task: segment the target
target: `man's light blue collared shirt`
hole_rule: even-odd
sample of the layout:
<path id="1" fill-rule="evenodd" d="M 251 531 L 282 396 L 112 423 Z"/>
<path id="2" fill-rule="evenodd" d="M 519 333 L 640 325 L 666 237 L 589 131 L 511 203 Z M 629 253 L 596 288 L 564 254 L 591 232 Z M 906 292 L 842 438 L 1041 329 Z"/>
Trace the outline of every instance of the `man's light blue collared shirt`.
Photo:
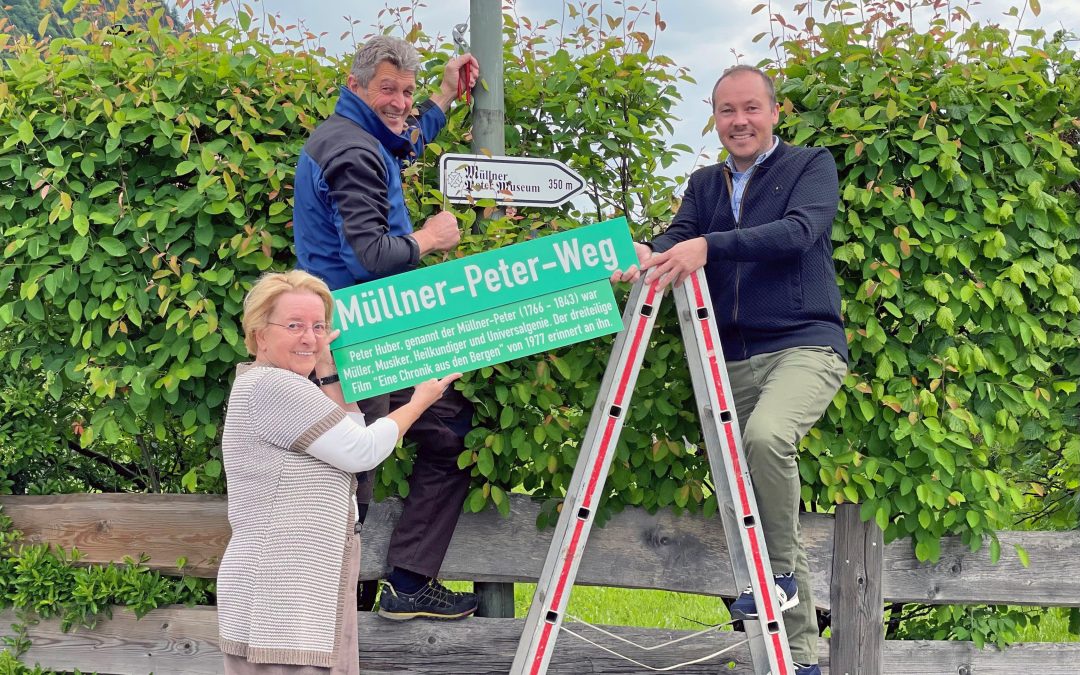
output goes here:
<path id="1" fill-rule="evenodd" d="M 751 175 L 756 167 L 771 155 L 778 146 L 780 141 L 778 137 L 774 135 L 772 147 L 767 151 L 758 156 L 753 165 L 743 172 L 738 172 L 731 156 L 727 158 L 726 163 L 732 174 L 732 184 L 731 205 L 734 217 L 738 222 L 741 204 L 745 189 Z"/>

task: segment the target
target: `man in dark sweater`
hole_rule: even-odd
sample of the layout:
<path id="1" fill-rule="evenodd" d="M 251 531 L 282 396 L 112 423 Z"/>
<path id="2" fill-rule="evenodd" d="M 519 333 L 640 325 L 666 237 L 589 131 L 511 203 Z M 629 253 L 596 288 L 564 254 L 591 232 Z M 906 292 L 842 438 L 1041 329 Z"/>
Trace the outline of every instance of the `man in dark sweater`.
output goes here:
<path id="1" fill-rule="evenodd" d="M 726 162 L 701 169 L 692 174 L 683 200 L 671 225 L 650 243 L 637 245 L 640 267 L 649 283 L 679 283 L 704 266 L 721 339 L 768 551 L 787 628 L 796 675 L 820 675 L 817 654 L 818 631 L 806 554 L 799 538 L 800 483 L 797 458 L 799 442 L 829 406 L 846 373 L 847 348 L 830 238 L 838 203 L 838 178 L 834 161 L 826 149 L 789 146 L 772 134 L 780 114 L 772 81 L 758 69 L 739 65 L 724 72 L 713 89 L 714 124 L 728 155 Z M 749 588 L 731 606 L 733 618 L 757 618 L 757 609 Z M 634 268 L 613 276 L 613 281 L 634 281 L 640 272 Z"/>
<path id="2" fill-rule="evenodd" d="M 404 199 L 401 172 L 446 125 L 446 114 L 459 89 L 474 87 L 480 72 L 475 57 L 466 53 L 447 62 L 438 92 L 413 110 L 419 57 L 414 47 L 400 38 L 376 36 L 358 50 L 331 117 L 316 128 L 302 150 L 296 169 L 293 228 L 299 267 L 325 280 L 334 290 L 414 269 L 423 255 L 455 249 L 461 237 L 455 216 L 443 210 L 414 230 Z M 473 406 L 461 393 L 451 388 L 414 423 L 406 437 L 417 444 L 417 452 L 402 513 L 390 541 L 387 560 L 392 570 L 381 591 L 379 615 L 396 620 L 424 617 L 450 619 L 472 615 L 478 603 L 475 594 L 450 591 L 436 580 L 468 490 L 470 475 L 456 465 L 471 425 Z M 358 402 L 369 424 L 410 399 L 413 390 L 409 389 Z M 359 474 L 358 496 L 362 516 L 372 493 L 370 475 Z"/>

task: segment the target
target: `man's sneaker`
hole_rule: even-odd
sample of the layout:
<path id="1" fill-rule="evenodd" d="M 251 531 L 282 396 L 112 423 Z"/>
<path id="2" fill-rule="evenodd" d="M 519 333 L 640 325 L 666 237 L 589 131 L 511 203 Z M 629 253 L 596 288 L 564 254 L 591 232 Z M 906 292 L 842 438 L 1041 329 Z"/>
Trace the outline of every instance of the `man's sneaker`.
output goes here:
<path id="1" fill-rule="evenodd" d="M 793 573 L 775 575 L 775 590 L 781 613 L 799 604 L 798 589 Z M 748 587 L 740 595 L 729 608 L 732 619 L 737 620 L 756 619 L 758 614 L 752 588 Z"/>
<path id="2" fill-rule="evenodd" d="M 402 621 L 420 617 L 440 619 L 457 619 L 472 615 L 477 609 L 478 599 L 475 593 L 451 591 L 433 578 L 413 594 L 400 593 L 387 581 L 382 582 L 378 614 L 388 619 Z"/>
<path id="3" fill-rule="evenodd" d="M 802 665 L 794 662 L 795 671 L 795 675 L 821 675 L 821 670 L 818 664 L 806 665 Z"/>

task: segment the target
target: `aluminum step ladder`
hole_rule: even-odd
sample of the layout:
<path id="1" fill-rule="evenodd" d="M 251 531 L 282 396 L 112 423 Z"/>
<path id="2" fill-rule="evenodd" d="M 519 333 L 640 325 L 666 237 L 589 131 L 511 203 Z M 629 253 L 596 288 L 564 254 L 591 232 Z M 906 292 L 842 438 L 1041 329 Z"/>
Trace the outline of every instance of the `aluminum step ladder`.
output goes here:
<path id="1" fill-rule="evenodd" d="M 794 675 L 787 636 L 775 592 L 775 586 L 744 452 L 722 351 L 703 270 L 699 270 L 673 290 L 696 399 L 737 589 L 752 587 L 758 608 L 758 620 L 744 620 L 755 675 Z M 644 275 L 632 288 L 623 317 L 623 330 L 617 335 L 576 465 L 510 672 L 514 675 L 543 675 L 547 670 L 594 517 L 664 291 L 655 285 L 645 286 Z"/>

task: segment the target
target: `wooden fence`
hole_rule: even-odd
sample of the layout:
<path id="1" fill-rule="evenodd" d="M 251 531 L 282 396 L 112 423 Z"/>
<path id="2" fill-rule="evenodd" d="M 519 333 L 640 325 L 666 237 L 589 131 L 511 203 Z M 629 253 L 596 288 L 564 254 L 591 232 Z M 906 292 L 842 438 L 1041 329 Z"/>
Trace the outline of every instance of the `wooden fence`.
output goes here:
<path id="1" fill-rule="evenodd" d="M 804 513 L 802 523 L 818 606 L 832 612 L 832 638 L 821 642 L 823 672 L 835 675 L 1013 674 L 1017 673 L 1074 674 L 1080 671 L 1080 643 L 1019 644 L 1002 651 L 962 642 L 884 640 L 883 603 L 975 604 L 994 603 L 1047 606 L 1080 606 L 1080 577 L 1074 570 L 1080 555 L 1080 533 L 1002 532 L 1003 560 L 992 565 L 985 550 L 973 554 L 957 539 L 943 540 L 941 560 L 932 566 L 917 562 L 908 540 L 884 546 L 876 525 L 860 523 L 856 507 L 840 507 L 835 517 Z M 187 558 L 186 573 L 212 578 L 229 537 L 225 496 L 127 494 L 0 498 L 0 505 L 29 540 L 79 548 L 85 563 L 120 561 L 127 555 L 149 554 L 151 568 L 174 573 L 177 558 Z M 56 619 L 29 627 L 31 646 L 21 659 L 53 669 L 103 673 L 219 675 L 222 671 L 214 607 L 169 607 L 153 611 L 140 620 L 121 607 L 93 630 L 60 631 Z M 628 509 L 591 534 L 577 578 L 579 584 L 670 590 L 716 596 L 736 594 L 719 519 Z M 466 673 L 508 673 L 524 619 L 476 617 L 458 622 L 413 621 L 397 624 L 363 612 L 360 618 L 362 672 L 375 674 Z M 536 582 L 553 530 L 536 531 L 537 504 L 515 495 L 509 519 L 490 512 L 463 515 L 441 573 L 444 579 L 489 582 Z M 568 634 L 559 639 L 549 673 L 647 673 Z M 383 576 L 386 545 L 401 505 L 393 501 L 372 506 L 364 531 L 361 577 L 371 580 Z M 655 669 L 702 656 L 742 640 L 742 633 L 714 632 L 701 642 L 631 655 Z M 714 661 L 690 666 L 679 673 L 752 673 L 745 645 Z M 681 631 L 616 627 L 614 633 L 651 645 L 686 633 Z M 1031 566 L 1025 569 L 1011 552 L 1013 543 L 1022 545 L 1030 553 Z M 7 610 L 0 619 L 5 635 L 10 635 L 15 615 Z"/>

